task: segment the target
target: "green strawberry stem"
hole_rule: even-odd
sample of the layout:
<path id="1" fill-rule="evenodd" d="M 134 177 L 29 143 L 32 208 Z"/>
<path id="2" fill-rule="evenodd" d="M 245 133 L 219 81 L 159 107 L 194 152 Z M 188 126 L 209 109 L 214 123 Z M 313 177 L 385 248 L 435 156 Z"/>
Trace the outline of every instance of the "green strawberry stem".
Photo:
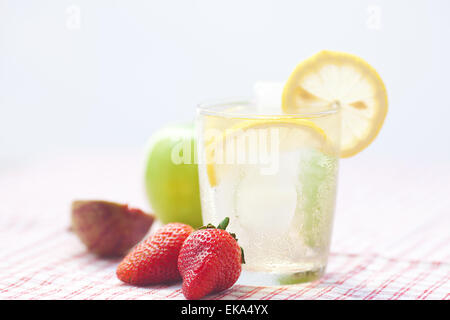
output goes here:
<path id="1" fill-rule="evenodd" d="M 229 221 L 229 217 L 225 217 L 225 219 L 219 224 L 217 228 L 219 229 L 226 230 L 227 225 L 228 227 Z"/>
<path id="2" fill-rule="evenodd" d="M 229 223 L 229 217 L 225 217 L 223 221 L 221 221 L 217 227 L 217 228 L 213 225 L 210 223 L 209 223 L 206 225 L 199 228 L 198 229 L 198 230 L 205 229 L 220 229 L 226 231 L 226 229 Z M 242 247 L 240 247 L 241 249 L 241 263 L 245 265 L 244 251 Z M 237 242 L 238 240 L 235 233 L 230 233 L 229 231 L 229 233 L 236 241 Z"/>
<path id="3" fill-rule="evenodd" d="M 242 247 L 240 247 L 241 249 L 241 264 L 245 264 L 246 262 L 245 263 L 244 251 Z"/>

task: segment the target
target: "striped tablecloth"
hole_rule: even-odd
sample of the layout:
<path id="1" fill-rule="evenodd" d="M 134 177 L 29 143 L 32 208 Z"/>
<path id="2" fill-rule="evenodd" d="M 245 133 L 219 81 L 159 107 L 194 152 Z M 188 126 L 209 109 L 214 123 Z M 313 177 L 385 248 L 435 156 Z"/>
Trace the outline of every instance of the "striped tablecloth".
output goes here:
<path id="1" fill-rule="evenodd" d="M 450 299 L 450 163 L 417 164 L 389 159 L 370 159 L 363 156 L 341 162 L 338 198 L 331 254 L 326 274 L 318 281 L 306 284 L 277 287 L 260 287 L 237 285 L 226 291 L 207 298 L 217 299 Z M 68 229 L 70 202 L 76 198 L 97 198 L 128 203 L 134 206 L 148 208 L 142 189 L 141 156 L 124 151 L 107 153 L 100 155 L 57 155 L 0 165 L 0 299 L 183 299 L 179 284 L 139 288 L 122 284 L 114 275 L 119 259 L 100 259 L 86 252 L 82 244 Z"/>

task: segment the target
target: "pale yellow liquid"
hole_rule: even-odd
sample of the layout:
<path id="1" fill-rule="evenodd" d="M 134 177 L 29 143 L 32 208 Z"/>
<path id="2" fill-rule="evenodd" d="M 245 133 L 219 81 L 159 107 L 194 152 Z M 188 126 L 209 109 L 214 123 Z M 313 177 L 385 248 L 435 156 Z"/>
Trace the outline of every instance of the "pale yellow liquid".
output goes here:
<path id="1" fill-rule="evenodd" d="M 213 129 L 223 132 L 243 122 L 259 121 L 263 118 L 272 119 L 287 117 L 281 114 L 272 116 L 262 115 L 249 106 L 239 105 L 227 109 L 227 114 L 200 114 L 198 123 L 199 137 L 199 173 L 201 192 L 203 222 L 217 224 L 226 217 L 230 217 L 230 224 L 227 230 L 236 234 L 240 245 L 244 249 L 246 262 L 244 269 L 251 272 L 275 274 L 281 282 L 300 282 L 314 279 L 323 274 L 327 261 L 335 203 L 337 174 L 338 168 L 339 112 L 311 116 L 303 118 L 313 122 L 324 131 L 332 146 L 325 155 L 311 140 L 295 141 L 295 149 L 279 150 L 278 169 L 275 173 L 264 174 L 261 169 L 266 165 L 258 163 L 224 164 L 217 185 L 212 186 L 208 174 L 206 164 L 206 150 L 204 137 L 208 136 L 207 131 Z M 286 140 L 292 137 L 279 137 Z"/>

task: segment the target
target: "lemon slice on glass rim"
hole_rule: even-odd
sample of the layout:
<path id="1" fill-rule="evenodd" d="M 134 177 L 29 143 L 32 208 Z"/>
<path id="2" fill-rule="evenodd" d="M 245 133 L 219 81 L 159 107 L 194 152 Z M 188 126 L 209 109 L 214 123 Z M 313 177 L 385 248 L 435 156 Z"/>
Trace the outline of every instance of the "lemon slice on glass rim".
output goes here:
<path id="1" fill-rule="evenodd" d="M 374 68 L 362 59 L 352 54 L 329 51 L 322 51 L 303 61 L 294 69 L 284 87 L 282 95 L 282 108 L 285 113 L 293 114 L 325 109 L 333 104 L 337 104 L 341 110 L 341 134 L 340 157 L 344 158 L 352 156 L 362 151 L 376 138 L 384 122 L 388 108 L 388 100 L 385 86 L 381 78 Z"/>

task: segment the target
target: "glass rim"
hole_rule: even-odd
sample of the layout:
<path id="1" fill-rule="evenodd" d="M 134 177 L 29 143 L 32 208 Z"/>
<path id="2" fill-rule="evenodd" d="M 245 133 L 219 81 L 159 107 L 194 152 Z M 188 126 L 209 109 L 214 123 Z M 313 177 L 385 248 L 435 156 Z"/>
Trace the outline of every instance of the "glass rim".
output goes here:
<path id="1" fill-rule="evenodd" d="M 305 112 L 290 114 L 292 113 L 282 113 L 281 108 L 279 113 L 273 112 L 260 113 L 238 112 L 231 112 L 226 110 L 222 110 L 220 108 L 244 105 L 251 105 L 254 103 L 253 99 L 246 97 L 236 97 L 232 98 L 229 98 L 210 100 L 205 101 L 197 104 L 197 115 L 207 115 L 227 118 L 252 119 L 261 119 L 268 118 L 272 119 L 277 118 L 313 118 L 336 114 L 341 110 L 338 102 L 331 103 L 329 108 L 318 111 L 310 112 Z"/>

